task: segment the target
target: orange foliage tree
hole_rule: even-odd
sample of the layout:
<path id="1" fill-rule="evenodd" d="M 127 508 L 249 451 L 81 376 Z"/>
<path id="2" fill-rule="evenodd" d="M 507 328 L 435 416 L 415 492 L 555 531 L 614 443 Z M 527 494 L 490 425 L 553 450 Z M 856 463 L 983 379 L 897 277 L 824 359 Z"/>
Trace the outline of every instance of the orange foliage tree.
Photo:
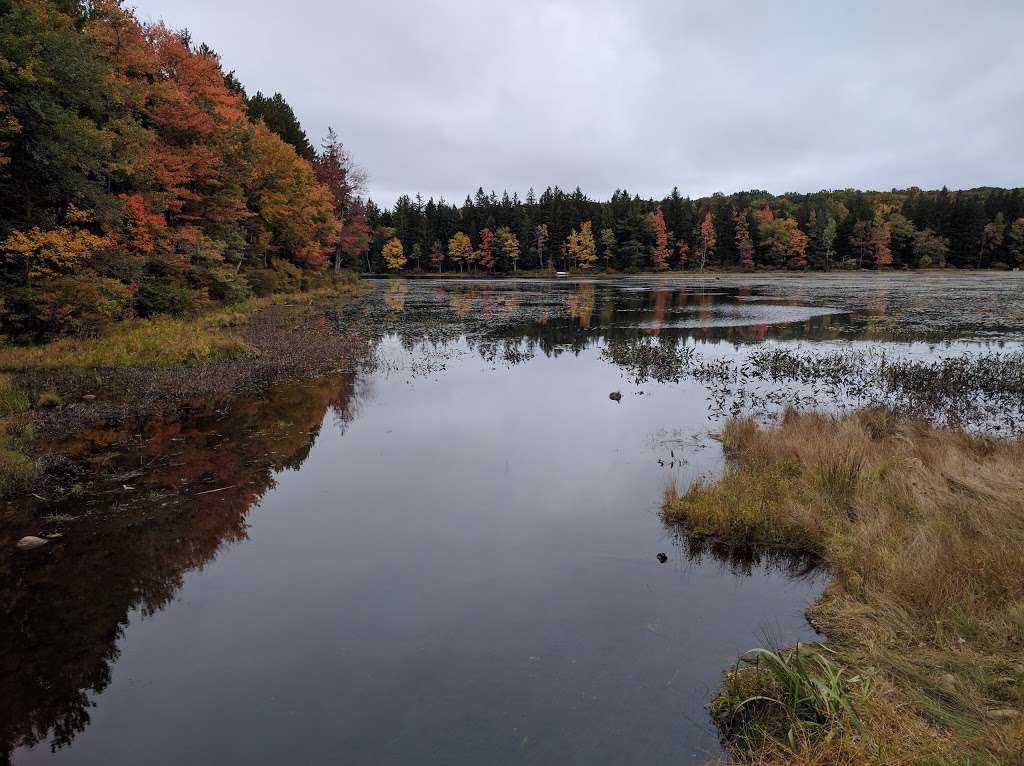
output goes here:
<path id="1" fill-rule="evenodd" d="M 653 269 L 660 271 L 668 268 L 669 255 L 668 242 L 668 233 L 663 213 L 660 205 L 656 210 L 648 214 L 648 224 L 654 236 L 654 243 L 649 250 Z"/>
<path id="2" fill-rule="evenodd" d="M 716 234 L 711 212 L 708 210 L 700 226 L 697 245 L 699 258 L 699 268 L 703 270 L 709 257 L 713 254 L 716 246 Z"/>
<path id="3" fill-rule="evenodd" d="M 482 267 L 492 272 L 496 264 L 493 248 L 494 234 L 490 229 L 485 227 L 479 233 L 479 242 L 477 259 Z"/>

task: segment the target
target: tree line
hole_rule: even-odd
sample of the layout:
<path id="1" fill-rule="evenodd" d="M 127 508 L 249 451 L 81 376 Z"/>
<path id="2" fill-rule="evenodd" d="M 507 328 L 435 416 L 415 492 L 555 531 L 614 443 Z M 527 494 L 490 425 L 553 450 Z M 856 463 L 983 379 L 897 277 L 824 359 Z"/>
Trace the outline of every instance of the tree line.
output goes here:
<path id="1" fill-rule="evenodd" d="M 389 271 L 516 273 L 521 270 L 584 269 L 614 271 L 787 268 L 792 269 L 962 267 L 1003 268 L 1024 264 L 1024 211 L 1020 189 L 833 191 L 777 196 L 757 190 L 690 200 L 675 188 L 664 200 L 644 199 L 620 189 L 604 202 L 554 187 L 525 196 L 477 192 L 460 204 L 403 195 L 390 210 L 362 198 L 366 178 L 332 130 L 315 148 L 282 94 L 249 94 L 212 48 L 160 23 L 143 24 L 117 0 L 0 0 L 0 339 L 24 340 L 97 332 L 109 323 L 132 317 L 197 313 L 206 307 L 282 290 L 301 289 L 347 266 L 375 273 Z"/>
<path id="2" fill-rule="evenodd" d="M 778 196 L 756 190 L 690 200 L 675 189 L 662 200 L 646 199 L 617 190 L 608 201 L 593 201 L 578 188 L 568 193 L 554 186 L 537 197 L 532 188 L 526 196 L 486 194 L 482 188 L 460 205 L 403 195 L 389 211 L 368 202 L 367 220 L 372 232 L 364 266 L 370 271 L 455 271 L 516 272 L 523 269 L 601 269 L 620 272 L 719 269 L 773 269 L 1006 268 L 1024 265 L 1024 206 L 1021 189 L 981 188 L 961 191 L 908 189 L 874 192 L 850 189 Z"/>
<path id="3" fill-rule="evenodd" d="M 359 262 L 369 237 L 358 195 L 364 178 L 332 130 L 316 151 L 281 94 L 248 96 L 233 72 L 224 72 L 215 50 L 161 24 L 143 24 L 116 0 L 0 0 L 0 335 L 16 340 L 95 331 L 106 323 L 134 316 L 195 313 L 210 304 L 230 303 L 255 294 L 302 287 L 312 278 L 350 261 Z"/>

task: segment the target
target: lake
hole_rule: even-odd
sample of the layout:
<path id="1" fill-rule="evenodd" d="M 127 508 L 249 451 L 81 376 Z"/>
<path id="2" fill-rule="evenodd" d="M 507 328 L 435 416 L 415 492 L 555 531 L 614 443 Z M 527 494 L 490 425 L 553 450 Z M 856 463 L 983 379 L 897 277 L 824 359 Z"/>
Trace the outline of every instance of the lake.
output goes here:
<path id="1" fill-rule="evenodd" d="M 0 752 L 17 764 L 203 763 L 538 764 L 704 763 L 723 754 L 705 706 L 738 655 L 755 646 L 815 639 L 802 614 L 828 580 L 812 563 L 754 551 L 727 550 L 666 525 L 658 513 L 664 489 L 722 469 L 724 458 L 714 434 L 732 411 L 770 417 L 790 403 L 839 406 L 914 398 L 905 388 L 845 387 L 805 371 L 791 380 L 756 374 L 763 350 L 821 354 L 878 353 L 926 364 L 959 356 L 1019 353 L 1021 278 L 1008 274 L 970 277 L 847 275 L 833 277 L 635 278 L 616 280 L 380 280 L 365 301 L 341 309 L 340 322 L 363 325 L 377 344 L 377 360 L 360 372 L 276 385 L 266 391 L 135 423 L 111 424 L 69 435 L 62 445 L 97 477 L 78 503 L 1 511 Z M 61 535 L 40 551 L 14 552 L 17 536 L 57 530 Z M 999 417 L 990 407 L 978 423 Z"/>

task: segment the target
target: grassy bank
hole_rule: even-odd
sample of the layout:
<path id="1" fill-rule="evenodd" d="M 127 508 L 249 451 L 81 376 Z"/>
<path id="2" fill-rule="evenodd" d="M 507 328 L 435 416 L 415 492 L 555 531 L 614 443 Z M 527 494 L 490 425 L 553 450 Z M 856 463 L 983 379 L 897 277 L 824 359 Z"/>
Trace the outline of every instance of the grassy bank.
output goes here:
<path id="1" fill-rule="evenodd" d="M 60 496 L 63 490 L 48 467 L 47 439 L 90 423 L 142 417 L 197 401 L 225 398 L 238 391 L 258 389 L 278 379 L 307 377 L 346 367 L 365 357 L 365 342 L 357 328 L 339 327 L 326 316 L 335 299 L 353 299 L 364 290 L 358 283 L 342 283 L 304 292 L 280 294 L 251 300 L 193 318 L 160 317 L 119 323 L 99 337 L 65 338 L 41 346 L 0 346 L 0 500 L 40 489 L 48 482 L 48 494 Z"/>
<path id="2" fill-rule="evenodd" d="M 697 481 L 681 495 L 669 491 L 663 508 L 667 517 L 683 523 L 693 532 L 738 545 L 768 545 L 815 553 L 829 568 L 833 578 L 821 600 L 807 614 L 827 639 L 827 646 L 753 654 L 731 671 L 712 709 L 737 757 L 756 763 L 812 763 L 973 764 L 1024 763 L 1024 442 L 1000 441 L 901 419 L 884 410 L 869 410 L 842 418 L 791 412 L 775 427 L 765 428 L 746 418 L 729 421 L 722 435 L 730 462 L 721 479 Z"/>
<path id="3" fill-rule="evenodd" d="M 357 285 L 345 284 L 305 292 L 277 294 L 265 298 L 253 299 L 194 318 L 155 317 L 151 319 L 126 321 L 116 325 L 107 333 L 99 337 L 65 338 L 39 346 L 0 346 L 0 371 L 22 373 L 71 367 L 87 369 L 129 367 L 163 367 L 234 358 L 254 353 L 254 348 L 229 330 L 253 318 L 256 313 L 271 306 L 352 295 L 359 289 Z"/>

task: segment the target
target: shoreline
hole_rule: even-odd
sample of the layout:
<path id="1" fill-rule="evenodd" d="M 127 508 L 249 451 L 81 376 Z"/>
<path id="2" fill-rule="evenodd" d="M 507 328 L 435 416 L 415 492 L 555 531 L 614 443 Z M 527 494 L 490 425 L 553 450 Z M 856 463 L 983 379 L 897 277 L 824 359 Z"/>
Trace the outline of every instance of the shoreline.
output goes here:
<path id="1" fill-rule="evenodd" d="M 762 276 L 785 276 L 795 278 L 817 278 L 835 276 L 857 276 L 876 275 L 880 277 L 918 274 L 923 276 L 958 275 L 997 275 L 1021 273 L 1021 268 L 995 269 L 994 268 L 941 268 L 871 269 L 796 270 L 784 269 L 756 269 L 750 270 L 730 269 L 676 270 L 623 272 L 598 269 L 567 271 L 561 277 L 555 270 L 521 270 L 517 272 L 430 272 L 426 271 L 376 272 L 360 272 L 359 277 L 364 280 L 373 279 L 389 280 L 394 279 L 497 280 L 538 279 L 569 280 L 584 277 L 618 278 L 689 277 L 697 279 L 711 277 L 729 277 L 754 278 Z"/>
<path id="2" fill-rule="evenodd" d="M 19 405 L 6 411 L 0 406 L 0 502 L 11 502 L 32 492 L 65 496 L 68 489 L 61 476 L 75 471 L 62 454 L 49 452 L 46 446 L 53 438 L 94 424 L 140 420 L 207 402 L 225 401 L 239 395 L 262 391 L 274 383 L 319 377 L 330 373 L 353 370 L 369 361 L 371 354 L 365 331 L 356 323 L 345 325 L 339 310 L 362 298 L 364 286 L 342 286 L 294 295 L 280 295 L 234 310 L 230 308 L 191 320 L 154 320 L 172 322 L 174 333 L 184 336 L 211 328 L 224 339 L 228 354 L 215 345 L 204 358 L 144 363 L 89 366 L 56 363 L 45 357 L 54 344 L 28 348 L 30 353 L 42 353 L 42 364 L 0 372 L 0 382 Z M 107 336 L 88 343 L 86 348 L 92 352 L 111 339 Z M 82 350 L 76 346 L 67 358 L 75 360 Z"/>

